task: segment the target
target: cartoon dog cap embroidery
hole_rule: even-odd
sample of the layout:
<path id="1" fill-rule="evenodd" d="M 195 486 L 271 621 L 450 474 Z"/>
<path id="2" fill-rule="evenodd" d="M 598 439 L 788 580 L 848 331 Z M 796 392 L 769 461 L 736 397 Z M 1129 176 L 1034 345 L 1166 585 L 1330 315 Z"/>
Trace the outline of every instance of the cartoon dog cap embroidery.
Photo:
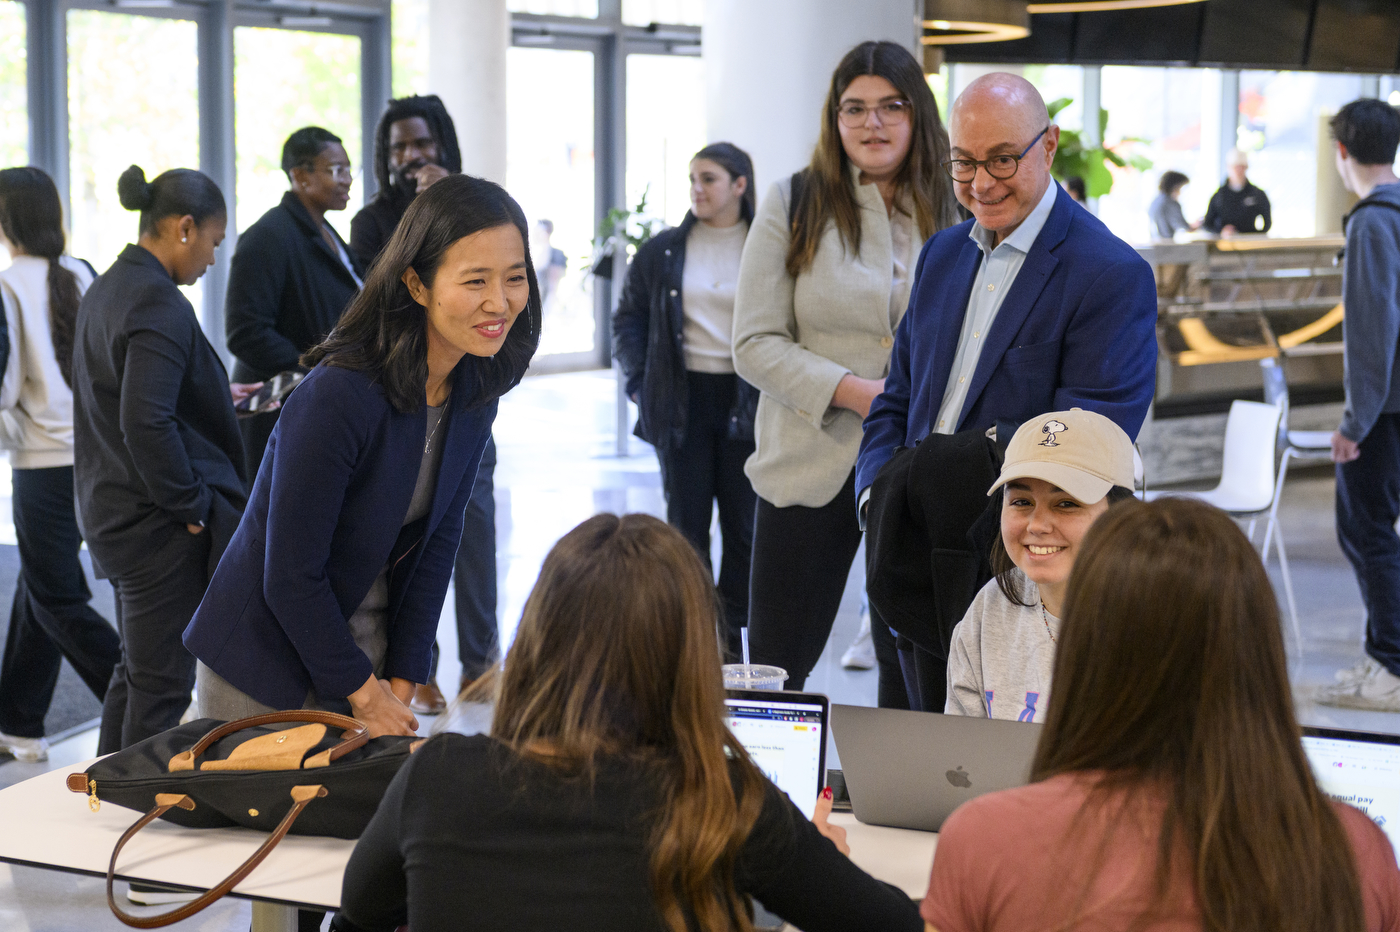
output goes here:
<path id="1" fill-rule="evenodd" d="M 1109 418 L 1088 410 L 1074 408 L 1066 411 L 1050 412 L 1029 420 L 1020 426 L 1008 445 L 1005 460 L 996 482 L 988 491 L 989 496 L 1011 480 L 1027 478 L 1042 479 L 1086 504 L 1098 503 L 1114 485 L 1132 489 L 1134 485 L 1134 458 L 1132 442 L 1125 432 Z"/>

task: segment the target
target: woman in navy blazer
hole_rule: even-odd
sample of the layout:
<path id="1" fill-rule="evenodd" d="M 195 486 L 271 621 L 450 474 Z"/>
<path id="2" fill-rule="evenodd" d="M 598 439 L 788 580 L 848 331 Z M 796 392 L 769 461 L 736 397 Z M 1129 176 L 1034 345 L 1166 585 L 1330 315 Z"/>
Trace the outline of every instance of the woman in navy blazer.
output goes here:
<path id="1" fill-rule="evenodd" d="M 412 734 L 417 724 L 406 705 L 414 684 L 427 681 L 433 643 L 473 482 L 502 395 L 520 381 L 539 340 L 540 298 L 522 210 L 500 186 L 470 176 L 454 174 L 415 199 L 359 294 L 329 337 L 301 360 L 313 369 L 283 406 L 245 515 L 183 640 L 199 663 L 197 693 L 202 716 L 229 719 L 271 710 L 310 707 L 347 712 L 369 725 L 371 734 Z"/>

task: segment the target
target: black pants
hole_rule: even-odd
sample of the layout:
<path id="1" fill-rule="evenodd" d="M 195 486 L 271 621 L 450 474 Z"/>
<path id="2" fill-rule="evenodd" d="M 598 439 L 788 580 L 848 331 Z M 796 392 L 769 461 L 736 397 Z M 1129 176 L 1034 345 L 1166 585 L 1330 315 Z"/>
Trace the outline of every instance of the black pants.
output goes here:
<path id="1" fill-rule="evenodd" d="M 1400 676 L 1400 539 L 1394 526 L 1400 515 L 1400 414 L 1382 414 L 1360 445 L 1360 458 L 1336 467 L 1336 518 L 1338 538 L 1343 551 L 1353 567 L 1366 611 L 1366 653 L 1396 676 Z"/>
<path id="2" fill-rule="evenodd" d="M 899 649 L 899 659 L 903 672 L 908 698 L 908 709 L 941 714 L 945 709 L 947 694 L 947 660 L 906 640 Z"/>
<path id="3" fill-rule="evenodd" d="M 494 475 L 497 459 L 496 445 L 492 436 L 486 446 L 465 512 L 462 534 L 454 565 L 455 608 L 459 655 L 463 678 L 477 679 L 490 668 L 499 657 L 499 632 L 497 618 L 497 579 Z M 436 680 L 439 652 L 434 643 L 431 677 Z"/>
<path id="4" fill-rule="evenodd" d="M 832 501 L 822 507 L 776 506 L 759 497 L 756 514 L 750 592 L 750 651 L 752 663 L 777 665 L 789 673 L 786 689 L 801 690 L 826 645 L 861 538 L 857 515 L 853 471 Z M 908 708 L 894 638 L 885 624 L 872 611 L 871 626 L 879 673 L 879 702 L 882 707 Z"/>
<path id="5" fill-rule="evenodd" d="M 75 518 L 73 467 L 13 469 L 13 516 L 21 564 L 14 597 L 4 655 L 0 665 L 0 731 L 18 737 L 43 738 L 44 720 L 52 699 L 63 657 L 67 657 L 77 674 L 100 701 L 104 696 L 120 653 L 119 637 L 113 627 L 89 605 L 91 595 L 79 557 L 81 538 Z"/>
<path id="6" fill-rule="evenodd" d="M 687 372 L 687 426 L 683 442 L 675 449 L 657 450 L 667 507 L 667 520 L 691 542 L 708 568 L 712 570 L 710 529 L 714 506 L 717 501 L 723 550 L 717 587 L 724 610 L 723 645 L 727 661 L 736 662 L 741 658 L 742 632 L 749 619 L 749 582 L 756 497 L 743 465 L 754 450 L 754 442 L 730 437 L 730 414 L 736 399 L 737 375 Z"/>
<path id="7" fill-rule="evenodd" d="M 202 598 L 208 583 L 209 531 L 193 535 L 180 526 L 154 550 L 140 568 L 111 577 L 116 593 L 121 653 L 106 694 L 97 753 L 109 754 L 176 726 L 189 705 L 195 681 L 195 659 L 185 648 L 180 639 Z"/>
<path id="8" fill-rule="evenodd" d="M 238 426 L 244 449 L 245 472 L 249 491 L 255 481 L 271 435 L 280 415 L 280 409 L 237 419 Z"/>

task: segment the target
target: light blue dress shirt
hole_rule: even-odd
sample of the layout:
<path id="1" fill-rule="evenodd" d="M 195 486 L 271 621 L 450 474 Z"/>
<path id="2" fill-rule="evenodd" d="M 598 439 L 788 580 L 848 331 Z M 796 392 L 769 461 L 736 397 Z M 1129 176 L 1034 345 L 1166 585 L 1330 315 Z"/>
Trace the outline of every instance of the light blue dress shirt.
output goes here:
<path id="1" fill-rule="evenodd" d="M 985 340 L 1007 292 L 1014 282 L 1031 247 L 1041 231 L 1055 202 L 1059 185 L 1052 180 L 1037 205 L 1020 225 L 999 244 L 994 246 L 995 234 L 975 222 L 968 236 L 976 242 L 984 257 L 973 284 L 953 364 L 934 428 L 935 433 L 950 434 L 955 432 Z"/>

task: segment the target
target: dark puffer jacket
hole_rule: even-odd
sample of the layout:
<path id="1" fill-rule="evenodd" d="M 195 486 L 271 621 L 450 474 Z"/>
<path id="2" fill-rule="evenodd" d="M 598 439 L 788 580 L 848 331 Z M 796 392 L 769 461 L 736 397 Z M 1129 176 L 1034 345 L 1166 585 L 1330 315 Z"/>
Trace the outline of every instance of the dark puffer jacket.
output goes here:
<path id="1" fill-rule="evenodd" d="M 630 264 L 617 310 L 612 317 L 613 353 L 625 374 L 627 395 L 638 400 L 639 415 L 634 434 L 661 449 L 676 449 L 685 437 L 688 397 L 682 333 L 683 313 L 681 293 L 687 235 L 697 221 L 689 211 L 681 224 L 658 234 L 640 248 Z M 739 377 L 735 404 L 729 413 L 730 436 L 751 442 L 759 391 Z"/>

